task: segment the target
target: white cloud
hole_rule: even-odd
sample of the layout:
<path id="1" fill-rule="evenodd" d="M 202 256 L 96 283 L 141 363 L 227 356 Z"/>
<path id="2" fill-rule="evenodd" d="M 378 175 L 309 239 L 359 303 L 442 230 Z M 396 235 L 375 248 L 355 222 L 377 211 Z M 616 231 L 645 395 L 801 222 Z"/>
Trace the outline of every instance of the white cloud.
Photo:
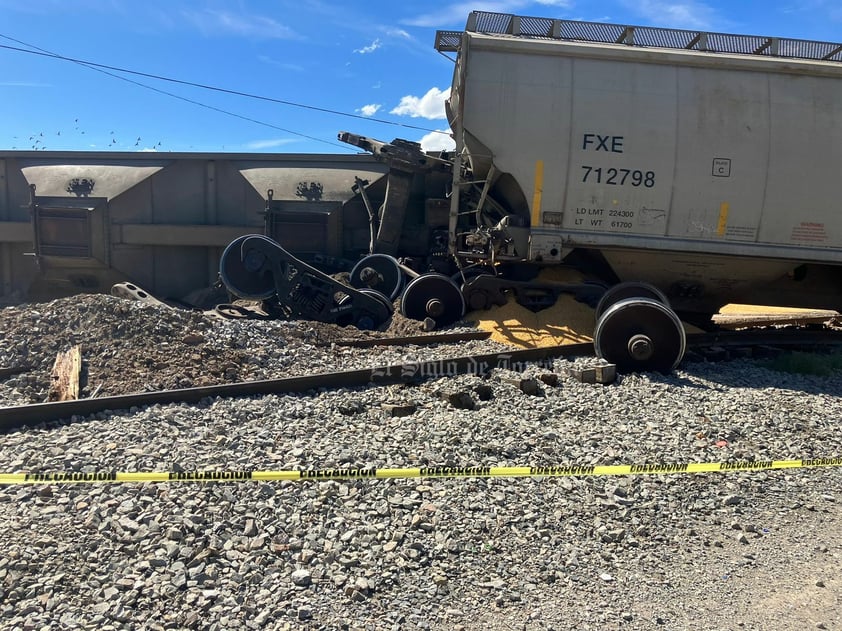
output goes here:
<path id="1" fill-rule="evenodd" d="M 406 31 L 402 29 L 398 28 L 390 28 L 386 30 L 386 34 L 390 36 L 409 40 L 413 37 Z"/>
<path id="2" fill-rule="evenodd" d="M 363 47 L 359 49 L 355 49 L 353 52 L 361 54 L 368 54 L 373 52 L 382 46 L 381 42 L 379 38 L 377 38 L 369 45 Z"/>
<path id="3" fill-rule="evenodd" d="M 443 91 L 436 87 L 433 87 L 425 94 L 420 98 L 415 96 L 409 95 L 402 97 L 398 105 L 389 113 L 404 116 L 409 116 L 414 118 L 421 117 L 429 119 L 442 119 L 446 118 L 444 103 L 449 96 L 450 92 L 449 88 Z"/>
<path id="4" fill-rule="evenodd" d="M 455 149 L 455 142 L 446 130 L 441 130 L 427 134 L 421 138 L 420 142 L 421 146 L 424 151 L 451 151 Z M 439 133 L 439 131 L 443 131 L 446 133 Z"/>
<path id="5" fill-rule="evenodd" d="M 630 10 L 643 17 L 654 25 L 665 27 L 695 29 L 703 30 L 710 29 L 716 21 L 716 12 L 714 8 L 704 1 L 696 0 L 625 0 L 623 4 Z"/>
<path id="6" fill-rule="evenodd" d="M 374 116 L 377 112 L 382 106 L 381 104 L 367 104 L 356 110 L 356 111 L 361 113 L 364 116 Z"/>
<path id="7" fill-rule="evenodd" d="M 297 139 L 284 138 L 286 139 L 272 139 L 256 140 L 245 144 L 246 148 L 256 150 L 278 147 L 297 142 Z"/>
<path id="8" fill-rule="evenodd" d="M 182 15 L 185 19 L 206 36 L 224 35 L 234 35 L 253 38 L 266 39 L 297 39 L 297 35 L 293 30 L 271 18 L 255 14 L 235 13 L 207 8 L 203 10 L 182 11 Z"/>

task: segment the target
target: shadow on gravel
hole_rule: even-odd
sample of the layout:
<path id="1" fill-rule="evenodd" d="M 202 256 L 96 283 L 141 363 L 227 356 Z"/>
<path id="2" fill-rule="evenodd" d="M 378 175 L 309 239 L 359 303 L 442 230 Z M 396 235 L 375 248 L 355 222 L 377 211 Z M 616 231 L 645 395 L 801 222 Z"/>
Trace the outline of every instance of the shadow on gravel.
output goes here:
<path id="1" fill-rule="evenodd" d="M 808 394 L 842 395 L 842 354 L 837 353 L 831 354 L 787 353 L 773 359 L 765 360 L 736 360 L 712 363 L 686 362 L 681 365 L 678 373 L 667 375 L 651 374 L 652 380 L 688 388 L 719 391 L 731 388 L 749 388 L 756 389 L 771 388 L 801 392 Z M 693 377 L 699 377 L 708 382 L 719 384 L 721 388 L 696 381 Z"/>

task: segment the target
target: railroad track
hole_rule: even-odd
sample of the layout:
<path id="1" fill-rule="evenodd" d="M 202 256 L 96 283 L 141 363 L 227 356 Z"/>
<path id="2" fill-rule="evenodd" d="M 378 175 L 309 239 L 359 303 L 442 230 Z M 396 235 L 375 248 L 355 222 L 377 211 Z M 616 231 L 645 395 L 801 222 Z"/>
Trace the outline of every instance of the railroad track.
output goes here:
<path id="1" fill-rule="evenodd" d="M 33 404 L 0 408 L 0 432 L 84 416 L 106 411 L 122 410 L 156 404 L 195 403 L 209 397 L 234 397 L 306 392 L 311 390 L 361 387 L 369 384 L 386 385 L 463 374 L 484 374 L 495 368 L 522 369 L 526 364 L 559 357 L 576 357 L 593 355 L 593 344 L 584 343 L 498 353 L 481 354 L 360 369 L 322 373 L 275 379 L 241 382 L 48 403 Z M 836 330 L 783 330 L 737 331 L 695 334 L 687 336 L 687 361 L 710 358 L 721 361 L 735 355 L 740 357 L 763 356 L 784 350 L 818 351 L 842 346 L 842 331 Z M 381 339 L 376 343 L 417 344 L 419 336 L 401 338 Z M 441 341 L 456 342 L 464 340 L 464 336 L 447 335 Z"/>

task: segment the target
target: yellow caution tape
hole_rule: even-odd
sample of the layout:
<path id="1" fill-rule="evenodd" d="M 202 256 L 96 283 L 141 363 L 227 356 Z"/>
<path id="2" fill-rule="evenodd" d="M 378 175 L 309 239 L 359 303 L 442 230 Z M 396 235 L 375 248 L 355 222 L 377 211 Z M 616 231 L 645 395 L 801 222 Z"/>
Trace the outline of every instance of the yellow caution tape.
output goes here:
<path id="1" fill-rule="evenodd" d="M 0 473 L 0 485 L 68 483 L 183 482 L 293 481 L 312 480 L 398 479 L 419 478 L 538 477 L 616 476 L 629 475 L 665 475 L 687 473 L 733 472 L 842 466 L 842 457 L 812 459 L 694 463 L 615 465 L 577 465 L 502 467 L 466 466 L 437 466 L 414 468 L 339 468 L 277 471 L 240 470 L 157 472 L 118 472 L 114 471 L 80 472 Z"/>

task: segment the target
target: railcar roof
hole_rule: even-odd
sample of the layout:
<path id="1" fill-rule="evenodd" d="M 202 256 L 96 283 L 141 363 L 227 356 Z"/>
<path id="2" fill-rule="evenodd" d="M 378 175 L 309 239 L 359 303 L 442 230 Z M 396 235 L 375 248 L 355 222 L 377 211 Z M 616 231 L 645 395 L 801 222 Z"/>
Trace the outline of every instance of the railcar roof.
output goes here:
<path id="1" fill-rule="evenodd" d="M 521 38 L 599 43 L 641 47 L 680 49 L 700 52 L 754 55 L 769 57 L 805 59 L 842 63 L 842 44 L 809 40 L 751 35 L 730 34 L 646 26 L 636 26 L 546 18 L 518 16 L 511 14 L 477 11 L 470 14 L 464 31 L 437 30 L 435 48 L 440 52 L 458 52 L 463 32 L 471 32 Z"/>

